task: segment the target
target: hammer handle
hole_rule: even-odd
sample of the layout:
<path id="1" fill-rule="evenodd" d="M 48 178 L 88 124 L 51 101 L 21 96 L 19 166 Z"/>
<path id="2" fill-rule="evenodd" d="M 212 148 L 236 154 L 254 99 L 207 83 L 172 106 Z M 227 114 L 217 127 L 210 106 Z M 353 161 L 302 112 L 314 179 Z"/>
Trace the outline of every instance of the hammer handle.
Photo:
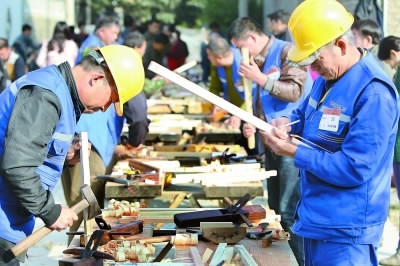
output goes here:
<path id="1" fill-rule="evenodd" d="M 25 251 L 31 247 L 42 239 L 54 230 L 46 226 L 43 227 L 37 230 L 27 237 L 25 238 L 14 246 L 11 250 L 15 257 L 16 257 L 20 255 Z M 87 200 L 82 200 L 72 207 L 70 208 L 73 210 L 77 213 L 80 213 L 81 211 L 89 206 L 89 204 Z"/>

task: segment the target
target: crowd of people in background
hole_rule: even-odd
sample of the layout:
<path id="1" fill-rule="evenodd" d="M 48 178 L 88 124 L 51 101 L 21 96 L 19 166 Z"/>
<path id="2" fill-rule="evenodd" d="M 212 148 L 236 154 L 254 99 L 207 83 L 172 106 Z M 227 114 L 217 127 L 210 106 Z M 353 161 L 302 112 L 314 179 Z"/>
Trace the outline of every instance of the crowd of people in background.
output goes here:
<path id="1" fill-rule="evenodd" d="M 344 16 L 340 34 L 328 36 L 329 40 L 304 58 L 296 61 L 294 53 L 301 53 L 297 49 L 299 45 L 289 31 L 288 23 L 292 14 L 282 9 L 267 15 L 268 32 L 264 32 L 260 24 L 250 18 L 239 18 L 233 21 L 227 33 L 223 33 L 218 22 L 209 23 L 206 39 L 199 45 L 203 84 L 216 94 L 240 107 L 244 104 L 242 77 L 253 81 L 253 113 L 261 119 L 270 122 L 293 111 L 301 109 L 306 116 L 310 110 L 316 110 L 323 105 L 332 85 L 324 80 L 337 82 L 350 68 L 335 78 L 320 76 L 317 72 L 324 68 L 323 61 L 331 59 L 331 63 L 346 68 L 346 62 L 339 62 L 329 57 L 330 48 L 346 49 L 346 58 L 357 66 L 361 61 L 369 69 L 376 71 L 378 65 L 382 70 L 377 74 L 382 81 L 379 86 L 392 88 L 381 84 L 393 82 L 400 92 L 400 36 L 383 36 L 381 27 L 376 21 L 369 19 L 355 19 Z M 168 83 L 147 69 L 152 60 L 172 70 L 184 65 L 189 55 L 189 47 L 181 37 L 181 32 L 175 24 L 166 23 L 154 18 L 140 26 L 132 16 L 125 16 L 123 25 L 119 25 L 119 18 L 113 14 L 104 14 L 96 21 L 94 32 L 85 32 L 85 23 L 78 23 L 78 29 L 62 21 L 56 23 L 51 37 L 38 43 L 33 42 L 31 25 L 23 25 L 21 35 L 12 43 L 5 38 L 0 38 L 0 91 L 30 71 L 67 62 L 72 68 L 94 50 L 113 44 L 120 44 L 134 49 L 141 56 L 145 74 L 144 91 L 123 105 L 123 118 L 118 117 L 112 107 L 106 112 L 99 112 L 87 118 L 84 114 L 74 133 L 88 130 L 92 151 L 98 156 L 90 156 L 92 175 L 102 175 L 110 172 L 114 163 L 130 150 L 140 149 L 144 143 L 150 122 L 147 117 L 147 107 L 145 99 Z M 310 265 L 310 253 L 323 256 L 316 250 L 323 244 L 312 238 L 319 233 L 308 232 L 304 220 L 296 225 L 298 203 L 301 198 L 301 177 L 308 182 L 319 174 L 304 169 L 299 177 L 299 162 L 308 158 L 298 158 L 291 151 L 283 152 L 276 147 L 269 148 L 278 142 L 237 118 L 231 116 L 227 120 L 241 130 L 245 139 L 255 134 L 257 144 L 252 153 L 262 155 L 266 170 L 277 169 L 277 176 L 269 179 L 267 184 L 269 207 L 282 216 L 282 227 L 292 235 L 289 244 L 299 265 Z M 80 168 L 77 163 L 64 168 L 62 178 L 65 196 L 70 207 L 80 200 Z M 393 165 L 393 179 L 400 199 L 400 139 L 397 135 Z M 307 99 L 317 96 L 311 93 L 312 84 L 329 89 L 315 106 Z M 329 247 L 338 248 L 348 232 L 338 232 L 340 225 L 336 228 L 326 228 L 338 241 Z M 400 238 L 395 255 L 380 261 L 382 265 L 400 265 Z M 128 144 L 123 146 L 118 145 L 124 120 L 130 125 Z M 99 202 L 104 202 L 104 182 L 98 181 L 91 185 Z M 250 64 L 244 64 L 240 49 L 247 48 L 250 54 Z M 336 12 L 341 16 L 342 9 L 334 4 L 329 12 Z M 350 118 L 338 115 L 337 125 Z M 81 218 L 74 223 L 71 230 L 78 230 Z M 308 216 L 306 207 L 301 205 L 301 215 Z M 342 141 L 348 135 L 342 134 L 336 141 Z M 324 184 L 330 192 L 336 184 L 329 185 Z M 306 19 L 299 13 L 299 23 Z M 315 130 L 330 126 L 320 124 Z M 374 61 L 365 56 L 369 53 L 373 55 Z M 391 158 L 389 152 L 385 151 L 385 158 Z M 340 149 L 337 145 L 332 144 L 333 149 Z M 382 229 L 379 224 L 374 233 Z M 306 191 L 309 198 L 312 192 Z M 377 170 L 377 174 L 386 174 Z M 320 61 L 321 66 L 315 66 Z M 362 238 L 369 243 L 368 238 Z M 311 186 L 315 184 L 302 184 Z"/>

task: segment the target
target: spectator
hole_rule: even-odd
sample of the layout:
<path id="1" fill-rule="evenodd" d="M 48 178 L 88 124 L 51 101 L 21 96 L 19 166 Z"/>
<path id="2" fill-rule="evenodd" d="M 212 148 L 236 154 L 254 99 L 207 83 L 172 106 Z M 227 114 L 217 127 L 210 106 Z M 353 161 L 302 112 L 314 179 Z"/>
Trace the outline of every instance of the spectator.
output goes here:
<path id="1" fill-rule="evenodd" d="M 80 48 L 75 63 L 78 63 L 81 59 L 81 58 L 92 50 L 98 47 L 102 47 L 105 45 L 114 44 L 117 42 L 118 36 L 120 29 L 118 18 L 114 15 L 110 14 L 111 15 L 103 14 L 97 21 L 94 33 L 91 34 L 85 39 Z"/>
<path id="2" fill-rule="evenodd" d="M 26 68 L 25 62 L 22 56 L 21 56 L 12 50 L 12 49 L 9 45 L 8 40 L 4 38 L 0 38 L 0 58 L 2 61 L 7 71 L 8 75 L 8 76 L 12 82 L 24 75 L 27 71 L 27 66 Z"/>
<path id="3" fill-rule="evenodd" d="M 155 62 L 160 64 L 163 65 L 163 60 L 170 47 L 170 43 L 169 39 L 167 35 L 163 33 L 159 33 L 152 41 L 147 41 L 147 47 L 145 53 L 143 57 L 143 64 L 146 71 L 146 78 L 152 79 L 152 78 L 156 76 L 152 71 L 148 70 L 148 67 L 151 61 L 155 61 Z"/>
<path id="4" fill-rule="evenodd" d="M 291 228 L 296 234 L 304 237 L 305 265 L 378 265 L 377 252 L 389 210 L 391 178 L 394 145 L 398 128 L 400 102 L 394 85 L 369 52 L 356 46 L 351 28 L 354 20 L 353 16 L 337 0 L 305 0 L 293 12 L 288 23 L 294 45 L 288 52 L 289 64 L 302 66 L 310 65 L 320 76 L 315 82 L 308 99 L 290 114 L 270 121 L 273 127 L 270 133 L 262 132 L 264 142 L 276 154 L 291 157 L 300 171 L 302 194 L 294 216 L 295 222 Z M 285 126 L 289 121 L 300 121 L 290 127 Z M 295 142 L 296 138 L 302 140 L 305 145 Z M 370 118 L 373 109 L 373 119 Z"/>
<path id="5" fill-rule="evenodd" d="M 178 29 L 171 33 L 170 42 L 171 45 L 169 51 L 166 53 L 168 69 L 173 70 L 185 64 L 186 58 L 188 57 L 189 53 L 187 45 L 180 37 L 180 32 Z"/>
<path id="6" fill-rule="evenodd" d="M 26 64 L 30 56 L 36 52 L 36 50 L 40 48 L 40 44 L 37 44 L 33 41 L 32 36 L 32 26 L 28 24 L 24 24 L 22 27 L 22 31 L 21 35 L 18 36 L 12 45 L 12 47 L 16 53 L 20 55 L 23 59 Z"/>
<path id="7" fill-rule="evenodd" d="M 73 35 L 73 39 L 76 43 L 78 47 L 79 48 L 80 48 L 83 42 L 88 36 L 85 29 L 86 24 L 83 22 L 79 22 L 78 24 L 78 28 L 79 32 L 77 33 L 74 32 L 76 31 L 71 31 Z"/>
<path id="8" fill-rule="evenodd" d="M 377 56 L 381 60 L 388 64 L 393 69 L 397 71 L 394 77 L 394 82 L 396 86 L 398 94 L 400 92 L 400 66 L 399 68 L 400 60 L 400 38 L 396 36 L 387 36 L 380 41 L 379 48 Z M 400 138 L 399 129 L 398 127 L 396 140 L 394 149 L 393 172 L 393 180 L 396 188 L 397 194 L 398 199 L 400 199 Z M 379 262 L 380 265 L 391 266 L 400 266 L 400 233 L 399 233 L 397 246 L 396 251 L 393 255 L 387 258 L 381 259 Z"/>
<path id="9" fill-rule="evenodd" d="M 127 35 L 132 32 L 136 31 L 136 24 L 135 20 L 131 15 L 127 14 L 125 14 L 124 17 L 124 28 L 121 34 L 121 39 L 124 41 Z"/>
<path id="10" fill-rule="evenodd" d="M 367 49 L 373 55 L 374 55 L 381 66 L 391 79 L 392 77 L 393 79 L 394 71 L 388 64 L 383 61 L 379 60 L 377 56 L 379 48 L 379 43 L 381 39 L 381 30 L 378 24 L 374 21 L 369 19 L 359 20 L 354 22 L 351 28 L 354 35 L 355 40 L 355 44 L 359 47 Z"/>
<path id="11" fill-rule="evenodd" d="M 277 117 L 288 114 L 295 109 L 307 98 L 312 86 L 311 80 L 305 67 L 290 66 L 287 62 L 287 54 L 292 44 L 288 42 L 277 39 L 273 36 L 269 36 L 264 33 L 260 25 L 250 18 L 243 17 L 237 19 L 231 24 L 228 36 L 234 46 L 238 48 L 247 47 L 251 58 L 250 64 L 241 63 L 239 70 L 240 75 L 254 82 L 253 97 L 254 114 L 268 122 Z M 296 206 L 300 198 L 300 180 L 298 174 L 299 170 L 295 167 L 293 158 L 285 156 L 278 156 L 262 144 L 257 131 L 258 147 L 258 153 L 265 153 L 265 170 L 277 170 L 277 176 L 271 177 L 267 180 L 268 199 L 269 207 L 281 215 L 281 222 L 283 229 L 291 234 L 289 244 L 299 265 L 304 265 L 303 238 L 292 231 L 291 227 L 294 223 L 294 215 Z M 255 132 L 254 127 L 246 123 L 243 127 L 243 133 L 245 137 L 253 136 Z"/>
<path id="12" fill-rule="evenodd" d="M 4 66 L 2 61 L 0 59 L 0 93 L 7 87 L 11 84 L 11 82 L 8 76 L 8 74 Z"/>
<path id="13" fill-rule="evenodd" d="M 159 20 L 155 19 L 151 19 L 151 20 L 147 22 L 147 29 L 145 33 L 144 34 L 145 38 L 148 43 L 152 42 L 155 38 L 157 36 L 161 33 L 161 23 Z"/>
<path id="14" fill-rule="evenodd" d="M 267 25 L 270 32 L 277 38 L 286 41 L 290 42 L 292 41 L 289 33 L 287 28 L 287 24 L 289 19 L 290 14 L 286 11 L 281 9 L 267 15 Z"/>
<path id="15" fill-rule="evenodd" d="M 137 31 L 128 34 L 123 44 L 129 47 L 133 48 L 143 57 L 146 50 L 147 45 L 147 41 L 145 40 L 144 35 Z M 168 82 L 164 79 L 158 76 L 153 77 L 155 78 L 151 79 L 146 78 L 144 84 L 143 91 L 147 97 L 145 98 L 149 98 L 154 94 L 161 90 Z"/>
<path id="16" fill-rule="evenodd" d="M 52 39 L 47 41 L 43 41 L 36 62 L 39 67 L 47 66 L 53 64 L 58 65 L 66 61 L 70 64 L 71 67 L 75 65 L 76 58 L 78 53 L 78 47 L 76 43 L 72 39 L 72 34 L 69 27 L 66 23 L 62 21 L 63 22 L 57 22 L 54 28 Z"/>

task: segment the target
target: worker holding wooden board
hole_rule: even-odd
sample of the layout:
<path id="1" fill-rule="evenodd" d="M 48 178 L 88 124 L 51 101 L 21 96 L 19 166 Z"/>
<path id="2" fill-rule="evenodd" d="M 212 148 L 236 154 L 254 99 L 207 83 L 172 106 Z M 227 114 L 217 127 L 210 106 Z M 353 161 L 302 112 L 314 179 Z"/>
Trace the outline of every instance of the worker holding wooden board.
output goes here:
<path id="1" fill-rule="evenodd" d="M 251 97 L 252 85 L 252 81 L 250 80 L 245 81 L 239 73 L 239 68 L 243 58 L 240 50 L 230 45 L 225 38 L 218 36 L 213 36 L 210 40 L 207 46 L 207 54 L 211 64 L 211 76 L 209 88 L 210 92 L 222 97 L 236 106 L 248 111 L 252 114 Z M 211 121 L 218 121 L 229 116 L 229 112 L 215 105 L 211 113 Z M 249 155 L 257 154 L 254 140 L 248 144 L 248 139 L 244 138 L 238 140 L 237 144 L 239 144 L 244 147 Z M 234 128 L 241 128 L 242 126 L 241 119 L 233 114 L 224 121 Z M 250 99 L 250 106 L 245 105 L 245 99 Z M 249 58 L 247 54 L 247 59 Z"/>
<path id="2" fill-rule="evenodd" d="M 253 81 L 256 85 L 252 103 L 254 114 L 263 120 L 268 122 L 275 118 L 288 115 L 301 104 L 310 92 L 312 83 L 306 83 L 307 75 L 307 69 L 288 65 L 286 59 L 291 43 L 279 40 L 272 36 L 267 36 L 263 31 L 261 26 L 249 18 L 243 17 L 235 20 L 231 25 L 228 35 L 233 45 L 238 48 L 247 48 L 251 57 L 249 63 L 242 61 L 239 72 L 244 78 Z M 265 164 L 266 170 L 278 170 L 277 176 L 269 178 L 267 186 L 269 207 L 282 215 L 282 226 L 286 231 L 291 232 L 290 227 L 294 222 L 293 218 L 296 206 L 300 198 L 300 191 L 298 170 L 294 165 L 294 159 L 286 156 L 278 156 L 264 146 L 261 142 L 260 135 L 257 136 L 259 152 L 265 149 Z M 292 237 L 289 243 L 299 265 L 304 265 L 303 241 L 301 237 L 291 233 Z M 245 123 L 243 132 L 245 136 L 250 137 L 256 133 L 255 127 Z"/>

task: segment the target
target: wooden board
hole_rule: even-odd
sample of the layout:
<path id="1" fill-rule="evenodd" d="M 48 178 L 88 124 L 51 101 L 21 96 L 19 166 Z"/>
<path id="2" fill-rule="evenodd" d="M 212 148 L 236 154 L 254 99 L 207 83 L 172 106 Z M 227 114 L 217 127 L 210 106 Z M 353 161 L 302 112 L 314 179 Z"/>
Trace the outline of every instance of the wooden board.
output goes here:
<path id="1" fill-rule="evenodd" d="M 260 196 L 264 196 L 264 190 L 263 185 L 261 181 L 256 181 L 252 182 L 248 182 L 238 183 L 222 186 L 224 185 L 212 186 L 214 185 L 208 186 L 203 186 L 203 188 L 206 198 L 221 198 L 225 196 L 230 195 L 227 197 L 234 198 L 239 198 L 249 192 L 252 197 Z"/>
<path id="2" fill-rule="evenodd" d="M 134 186 L 128 186 L 112 182 L 107 182 L 105 188 L 105 198 L 108 199 L 114 198 L 118 199 L 139 198 L 153 198 L 162 195 L 162 184 L 155 185 L 140 183 Z"/>

